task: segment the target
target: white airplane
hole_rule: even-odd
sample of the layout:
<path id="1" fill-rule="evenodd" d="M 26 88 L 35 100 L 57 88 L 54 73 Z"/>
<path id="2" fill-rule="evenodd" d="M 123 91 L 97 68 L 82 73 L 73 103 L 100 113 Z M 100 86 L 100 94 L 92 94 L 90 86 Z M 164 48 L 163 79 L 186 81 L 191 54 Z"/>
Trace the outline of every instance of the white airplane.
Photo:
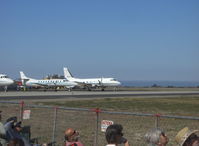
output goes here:
<path id="1" fill-rule="evenodd" d="M 74 78 L 68 69 L 69 68 L 65 68 L 64 66 L 64 75 L 67 80 L 78 83 L 79 87 L 80 86 L 88 87 L 86 88 L 90 91 L 91 89 L 89 88 L 96 87 L 100 87 L 103 92 L 104 90 L 104 88 L 109 86 L 114 87 L 121 85 L 121 83 L 115 79 L 113 78 L 92 78 L 86 79 Z"/>
<path id="2" fill-rule="evenodd" d="M 69 91 L 75 86 L 77 86 L 77 83 L 68 81 L 65 79 L 57 79 L 41 80 L 33 79 L 26 76 L 25 75 L 22 71 L 20 71 L 20 75 L 22 82 L 23 87 L 24 85 L 30 87 L 47 87 L 45 88 L 51 87 L 55 87 L 56 90 L 56 87 L 64 87 L 69 89 Z"/>
<path id="3" fill-rule="evenodd" d="M 8 77 L 8 76 L 4 74 L 0 74 L 0 86 L 3 86 L 6 93 L 7 89 L 7 85 L 8 86 L 14 83 L 14 81 Z"/>

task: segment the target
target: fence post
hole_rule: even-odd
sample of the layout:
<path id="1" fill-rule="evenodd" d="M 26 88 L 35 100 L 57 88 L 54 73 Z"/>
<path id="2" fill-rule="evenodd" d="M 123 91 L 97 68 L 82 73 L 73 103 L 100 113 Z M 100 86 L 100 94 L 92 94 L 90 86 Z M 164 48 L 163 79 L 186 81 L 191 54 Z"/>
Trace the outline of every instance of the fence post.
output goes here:
<path id="1" fill-rule="evenodd" d="M 96 113 L 96 128 L 95 139 L 94 146 L 98 146 L 98 137 L 99 127 L 99 123 L 98 125 L 99 121 L 99 113 L 102 111 L 98 108 L 91 110 Z"/>
<path id="2" fill-rule="evenodd" d="M 56 131 L 57 119 L 57 112 L 58 108 L 56 106 L 54 109 L 54 119 L 53 128 L 52 141 L 52 145 L 54 146 L 55 144 L 55 138 L 56 134 L 55 136 Z"/>
<path id="3" fill-rule="evenodd" d="M 24 105 L 24 101 L 21 101 L 20 104 L 20 121 L 23 121 L 23 117 Z"/>
<path id="4" fill-rule="evenodd" d="M 159 114 L 155 114 L 156 119 L 155 120 L 155 128 L 158 128 L 159 126 L 159 119 L 161 115 Z"/>

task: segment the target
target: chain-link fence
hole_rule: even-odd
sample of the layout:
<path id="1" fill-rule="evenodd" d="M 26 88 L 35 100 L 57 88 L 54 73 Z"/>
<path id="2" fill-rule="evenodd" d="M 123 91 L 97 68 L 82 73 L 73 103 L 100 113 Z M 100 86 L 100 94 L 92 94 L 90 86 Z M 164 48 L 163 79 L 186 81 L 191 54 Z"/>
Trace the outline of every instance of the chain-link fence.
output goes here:
<path id="1" fill-rule="evenodd" d="M 146 132 L 150 129 L 156 127 L 163 129 L 168 136 L 170 140 L 169 141 L 168 146 L 176 145 L 174 141 L 175 136 L 179 130 L 186 126 L 190 127 L 192 129 L 198 129 L 199 125 L 199 117 L 178 116 L 174 116 L 155 114 L 149 114 L 126 112 L 105 111 L 98 109 L 69 108 L 67 107 L 58 107 L 39 105 L 24 104 L 24 102 L 16 102 L 0 101 L 0 110 L 3 111 L 2 116 L 2 121 L 4 121 L 8 118 L 12 116 L 17 116 L 19 120 L 23 121 L 23 125 L 29 125 L 31 128 L 31 138 L 36 139 L 38 143 L 47 143 L 55 141 L 55 145 L 59 146 L 63 145 L 64 139 L 64 133 L 65 129 L 70 127 L 75 129 L 79 131 L 81 138 L 82 143 L 86 146 L 104 146 L 106 143 L 105 136 L 104 132 L 101 132 L 101 120 L 109 120 L 122 125 L 124 129 L 123 131 L 124 135 L 128 140 L 131 145 L 140 146 L 146 145 L 143 138 Z M 24 120 L 22 119 L 24 110 L 31 110 L 31 114 L 30 119 Z"/>

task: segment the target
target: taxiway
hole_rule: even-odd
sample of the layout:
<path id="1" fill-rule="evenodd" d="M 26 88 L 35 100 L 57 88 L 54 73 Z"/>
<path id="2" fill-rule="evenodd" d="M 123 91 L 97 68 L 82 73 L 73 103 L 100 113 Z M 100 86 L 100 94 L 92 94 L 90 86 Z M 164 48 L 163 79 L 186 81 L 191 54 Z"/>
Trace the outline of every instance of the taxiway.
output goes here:
<path id="1" fill-rule="evenodd" d="M 42 99 L 55 99 L 74 98 L 105 98 L 124 97 L 137 97 L 142 96 L 147 97 L 160 96 L 164 96 L 183 95 L 199 95 L 199 91 L 114 91 L 98 92 L 94 91 L 96 92 L 89 91 L 91 92 L 85 91 L 71 91 L 73 92 L 62 91 L 54 92 L 50 91 L 46 92 L 29 91 L 21 92 L 23 91 L 18 92 L 15 91 L 11 92 L 0 92 L 0 100 L 35 100 Z"/>

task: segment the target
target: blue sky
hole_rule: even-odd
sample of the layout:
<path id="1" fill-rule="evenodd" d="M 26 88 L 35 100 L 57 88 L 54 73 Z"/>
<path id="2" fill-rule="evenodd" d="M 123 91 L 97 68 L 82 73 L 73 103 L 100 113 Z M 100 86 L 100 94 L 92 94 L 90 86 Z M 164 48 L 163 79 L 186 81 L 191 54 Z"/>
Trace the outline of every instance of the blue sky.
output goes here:
<path id="1" fill-rule="evenodd" d="M 48 74 L 55 74 L 53 73 L 63 74 L 63 66 L 68 67 L 75 76 L 84 78 L 89 77 L 114 77 L 120 80 L 152 80 L 199 81 L 199 0 L 169 0 L 165 1 L 157 0 L 136 0 L 128 1 L 110 0 L 90 1 L 44 0 L 31 0 L 33 1 L 21 0 L 17 1 L 11 0 L 1 0 L 0 5 L 0 72 L 8 74 L 12 78 L 18 78 L 21 70 L 25 72 L 29 77 L 41 78 Z"/>

